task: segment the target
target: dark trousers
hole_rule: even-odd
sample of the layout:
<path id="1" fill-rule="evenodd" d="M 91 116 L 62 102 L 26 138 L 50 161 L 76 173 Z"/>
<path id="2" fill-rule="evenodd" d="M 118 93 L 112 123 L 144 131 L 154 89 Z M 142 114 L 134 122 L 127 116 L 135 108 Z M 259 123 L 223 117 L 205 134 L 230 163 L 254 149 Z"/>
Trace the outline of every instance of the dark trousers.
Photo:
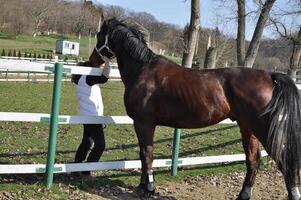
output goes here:
<path id="1" fill-rule="evenodd" d="M 103 130 L 103 126 L 100 124 L 83 124 L 84 128 L 83 137 L 81 143 L 78 148 L 75 157 L 75 163 L 79 163 L 83 162 L 86 158 L 87 157 L 87 162 L 98 162 L 105 148 L 105 139 Z M 88 158 L 87 155 L 90 149 L 91 150 L 88 156 Z M 93 146 L 92 150 L 91 148 L 93 144 Z"/>

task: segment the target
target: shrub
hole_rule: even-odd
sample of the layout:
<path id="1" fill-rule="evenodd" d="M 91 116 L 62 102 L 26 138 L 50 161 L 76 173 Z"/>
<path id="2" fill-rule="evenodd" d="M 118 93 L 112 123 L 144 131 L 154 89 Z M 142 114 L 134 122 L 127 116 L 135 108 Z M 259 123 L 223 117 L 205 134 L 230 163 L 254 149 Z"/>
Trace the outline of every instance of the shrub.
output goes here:
<path id="1" fill-rule="evenodd" d="M 33 59 L 34 57 L 36 60 L 37 57 L 35 52 L 33 55 Z"/>
<path id="2" fill-rule="evenodd" d="M 7 56 L 10 57 L 12 56 L 12 53 L 10 48 Z"/>
<path id="3" fill-rule="evenodd" d="M 24 57 L 27 58 L 28 57 L 27 52 L 25 50 Z"/>
<path id="4" fill-rule="evenodd" d="M 29 58 L 33 58 L 32 57 L 31 51 L 28 56 Z"/>
<path id="5" fill-rule="evenodd" d="M 2 49 L 1 56 L 6 56 L 6 54 L 5 49 Z"/>
<path id="6" fill-rule="evenodd" d="M 21 51 L 19 49 L 18 54 L 17 56 L 20 57 L 18 58 L 22 57 Z"/>
<path id="7" fill-rule="evenodd" d="M 14 49 L 13 53 L 13 57 L 17 57 L 17 53 L 15 49 Z"/>

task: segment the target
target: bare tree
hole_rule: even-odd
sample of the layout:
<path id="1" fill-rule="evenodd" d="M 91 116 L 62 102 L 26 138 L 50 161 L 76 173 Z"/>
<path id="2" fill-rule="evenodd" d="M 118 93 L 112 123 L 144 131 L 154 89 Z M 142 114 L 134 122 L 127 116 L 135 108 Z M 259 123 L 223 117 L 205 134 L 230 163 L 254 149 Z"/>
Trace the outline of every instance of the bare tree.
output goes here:
<path id="1" fill-rule="evenodd" d="M 272 14 L 274 15 L 270 17 L 270 21 L 271 21 L 275 28 L 275 31 L 283 38 L 289 42 L 291 49 L 291 54 L 290 56 L 288 74 L 294 79 L 296 79 L 296 75 L 298 70 L 300 69 L 301 47 L 301 25 L 300 21 L 301 15 L 301 2 L 298 0 L 293 0 L 295 1 L 290 1 L 288 7 L 279 9 Z M 290 21 L 290 23 L 287 22 Z"/>
<path id="2" fill-rule="evenodd" d="M 246 15 L 245 4 L 245 0 L 237 0 L 237 15 L 238 13 L 237 20 L 237 59 L 237 63 L 239 66 L 243 66 L 244 65 L 245 55 L 245 33 Z"/>
<path id="3" fill-rule="evenodd" d="M 262 35 L 264 27 L 267 21 L 272 7 L 276 0 L 266 0 L 262 7 L 253 35 L 252 39 L 248 48 L 244 62 L 244 66 L 247 67 L 251 68 L 252 67 L 256 57 L 259 48 L 260 42 Z"/>
<path id="4" fill-rule="evenodd" d="M 126 10 L 119 6 L 106 6 L 104 10 L 104 14 L 105 18 L 112 18 L 114 17 L 118 19 L 125 19 L 127 16 Z"/>
<path id="5" fill-rule="evenodd" d="M 191 68 L 194 54 L 196 45 L 197 43 L 198 33 L 200 25 L 200 0 L 191 0 L 191 11 L 190 24 L 184 37 L 185 43 L 185 44 L 182 61 L 182 66 L 184 67 Z"/>
<path id="6" fill-rule="evenodd" d="M 295 79 L 297 71 L 300 67 L 301 48 L 301 25 L 297 34 L 289 34 L 284 24 L 281 24 L 283 23 L 273 21 L 273 23 L 275 26 L 277 31 L 280 35 L 291 43 L 291 53 L 290 62 L 289 66 L 288 73 L 291 77 Z M 283 32 L 281 31 L 279 26 L 281 26 L 283 30 Z"/>
<path id="7" fill-rule="evenodd" d="M 213 36 L 209 35 L 207 47 L 205 57 L 204 64 L 204 68 L 215 68 L 216 66 L 217 51 L 215 43 L 216 43 L 215 40 L 215 34 L 211 35 Z"/>
<path id="8" fill-rule="evenodd" d="M 262 0 L 252 1 L 260 7 L 259 12 L 256 11 L 256 9 L 246 12 L 246 0 L 236 0 L 237 8 L 237 15 L 234 17 L 225 17 L 229 20 L 237 19 L 237 26 L 236 49 L 236 58 L 238 66 L 252 67 L 256 58 L 260 44 L 263 32 L 271 10 L 276 0 Z M 258 14 L 258 18 L 254 32 L 251 40 L 247 49 L 246 48 L 246 25 L 247 17 L 253 14 Z M 233 1 L 225 0 L 217 0 L 224 4 L 229 3 L 233 3 Z M 233 12 L 232 8 L 229 9 L 234 13 Z"/>
<path id="9" fill-rule="evenodd" d="M 56 2 L 52 0 L 42 0 L 44 1 L 36 0 L 28 0 L 27 7 L 26 9 L 30 12 L 30 15 L 34 22 L 34 25 L 32 33 L 33 37 L 35 37 L 37 33 L 44 18 L 45 16 L 46 18 L 47 13 L 50 9 L 51 7 L 55 5 Z"/>

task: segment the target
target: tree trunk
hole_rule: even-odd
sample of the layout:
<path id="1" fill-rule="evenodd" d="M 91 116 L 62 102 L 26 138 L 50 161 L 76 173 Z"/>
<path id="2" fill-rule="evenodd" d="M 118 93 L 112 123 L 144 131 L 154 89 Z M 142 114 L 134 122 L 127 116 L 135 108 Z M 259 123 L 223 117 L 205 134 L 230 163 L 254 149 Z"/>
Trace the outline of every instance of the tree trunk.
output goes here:
<path id="1" fill-rule="evenodd" d="M 290 59 L 290 66 L 288 71 L 288 75 L 295 81 L 296 81 L 297 69 L 298 71 L 300 61 L 301 53 L 301 46 L 297 43 L 299 42 L 293 41 L 293 48 L 292 53 Z"/>
<path id="2" fill-rule="evenodd" d="M 191 0 L 191 15 L 189 29 L 188 27 L 187 39 L 184 52 L 183 51 L 182 66 L 184 67 L 191 68 L 196 45 L 197 41 L 197 37 L 200 24 L 200 0 Z"/>
<path id="3" fill-rule="evenodd" d="M 259 17 L 250 45 L 247 52 L 244 64 L 245 68 L 246 67 L 252 68 L 253 65 L 258 52 L 259 46 L 263 31 L 265 25 L 269 15 L 271 9 L 273 5 L 276 0 L 266 0 L 265 4 L 264 4 Z"/>
<path id="4" fill-rule="evenodd" d="M 38 32 L 41 21 L 40 19 L 36 19 L 35 22 L 35 27 L 32 35 L 34 36 L 32 37 L 36 37 L 36 35 Z"/>
<path id="5" fill-rule="evenodd" d="M 245 25 L 246 21 L 245 16 L 246 16 L 245 9 L 245 0 L 237 0 L 238 10 L 238 18 L 237 43 L 237 64 L 240 66 L 244 66 L 245 52 Z"/>
<path id="6" fill-rule="evenodd" d="M 217 51 L 215 46 L 214 43 L 215 43 L 213 38 L 211 43 L 211 35 L 210 37 L 209 35 L 208 42 L 205 58 L 204 64 L 204 68 L 215 68 L 216 64 Z"/>

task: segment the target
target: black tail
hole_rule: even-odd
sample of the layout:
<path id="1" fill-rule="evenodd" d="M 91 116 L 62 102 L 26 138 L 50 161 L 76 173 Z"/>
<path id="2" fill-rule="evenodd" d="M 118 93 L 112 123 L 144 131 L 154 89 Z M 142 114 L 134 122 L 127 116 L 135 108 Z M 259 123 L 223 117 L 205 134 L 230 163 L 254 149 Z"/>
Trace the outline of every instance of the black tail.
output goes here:
<path id="1" fill-rule="evenodd" d="M 298 90 L 292 79 L 288 75 L 277 73 L 271 73 L 271 77 L 274 82 L 274 87 L 272 99 L 270 102 L 261 114 L 268 117 L 269 121 L 269 129 L 267 141 L 267 147 L 270 155 L 282 169 L 286 180 L 289 183 L 300 183 L 300 176 L 299 172 L 300 168 L 301 152 L 301 111 Z"/>

